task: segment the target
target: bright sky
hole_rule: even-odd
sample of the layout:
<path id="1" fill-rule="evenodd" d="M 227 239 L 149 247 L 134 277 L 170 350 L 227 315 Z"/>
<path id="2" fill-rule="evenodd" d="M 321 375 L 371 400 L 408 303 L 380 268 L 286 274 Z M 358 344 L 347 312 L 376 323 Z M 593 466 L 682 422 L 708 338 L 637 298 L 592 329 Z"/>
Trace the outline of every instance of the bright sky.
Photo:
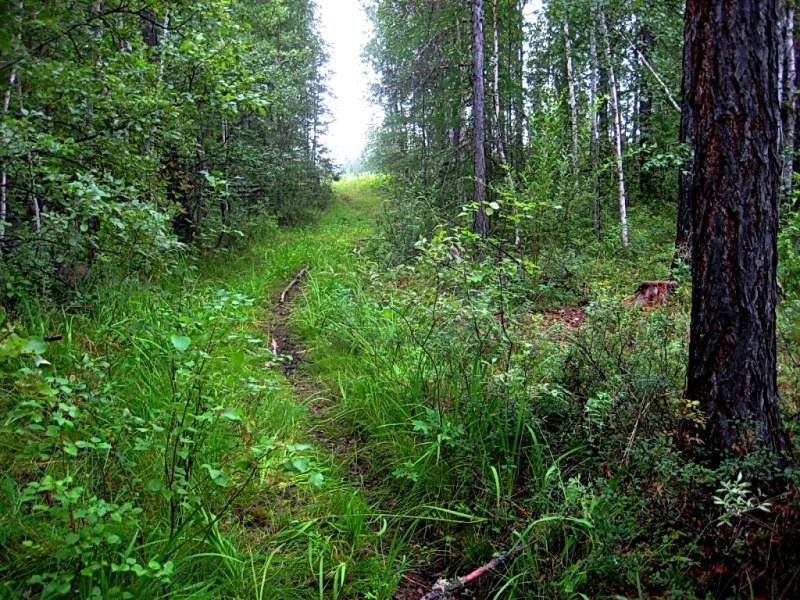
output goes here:
<path id="1" fill-rule="evenodd" d="M 329 46 L 331 77 L 329 86 L 333 96 L 329 102 L 332 121 L 327 135 L 323 141 L 330 150 L 333 161 L 340 164 L 349 158 L 358 158 L 365 145 L 368 128 L 378 113 L 369 101 L 369 78 L 366 65 L 361 62 L 361 51 L 369 38 L 371 27 L 366 15 L 361 9 L 359 0 L 317 0 L 322 34 Z"/>

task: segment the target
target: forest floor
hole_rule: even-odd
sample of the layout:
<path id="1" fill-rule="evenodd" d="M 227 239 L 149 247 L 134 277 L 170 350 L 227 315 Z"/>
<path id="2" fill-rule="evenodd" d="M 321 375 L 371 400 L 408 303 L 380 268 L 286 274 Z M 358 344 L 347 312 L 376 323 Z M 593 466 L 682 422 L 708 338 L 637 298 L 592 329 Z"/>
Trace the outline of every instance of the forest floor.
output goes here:
<path id="1" fill-rule="evenodd" d="M 251 530 L 244 536 L 253 544 L 263 544 L 262 529 L 275 531 L 280 544 L 284 562 L 276 571 L 276 577 L 287 586 L 282 593 L 273 588 L 271 597 L 282 597 L 281 593 L 307 598 L 313 589 L 315 598 L 392 598 L 396 600 L 418 600 L 443 573 L 427 567 L 424 573 L 406 572 L 409 560 L 398 555 L 407 553 L 407 543 L 395 520 L 390 526 L 392 485 L 373 478 L 356 434 L 342 425 L 342 373 L 348 369 L 348 352 L 331 348 L 312 325 L 304 324 L 303 309 L 307 307 L 307 297 L 334 282 L 345 285 L 364 276 L 361 253 L 374 237 L 383 201 L 372 178 L 346 180 L 335 185 L 336 199 L 314 224 L 301 229 L 277 230 L 277 239 L 268 240 L 265 247 L 254 246 L 250 252 L 282 255 L 281 279 L 271 277 L 262 317 L 256 321 L 253 333 L 265 334 L 277 359 L 267 364 L 280 373 L 289 396 L 306 411 L 293 438 L 300 444 L 311 446 L 312 466 L 324 475 L 326 483 L 318 488 L 306 485 L 285 496 L 277 505 L 257 504 L 258 519 L 242 518 Z M 295 558 L 304 558 L 302 567 Z M 308 562 L 318 552 L 317 561 Z M 252 506 L 237 511 L 247 512 Z"/>
<path id="2" fill-rule="evenodd" d="M 341 408 L 337 405 L 343 392 L 338 384 L 342 363 L 347 361 L 346 355 L 337 355 L 322 361 L 318 349 L 310 346 L 318 332 L 306 330 L 305 335 L 298 330 L 296 312 L 303 303 L 307 288 L 324 286 L 325 282 L 346 275 L 348 279 L 359 272 L 361 250 L 372 240 L 383 201 L 373 180 L 348 179 L 335 185 L 336 200 L 316 224 L 304 230 L 293 256 L 293 264 L 307 263 L 289 280 L 279 295 L 274 293 L 267 327 L 272 346 L 281 358 L 278 364 L 296 401 L 307 409 L 308 441 L 325 457 L 331 484 L 338 487 L 338 493 L 357 497 L 366 514 L 360 515 L 383 525 L 380 531 L 365 535 L 371 548 L 365 553 L 380 555 L 387 551 L 377 539 L 386 535 L 387 523 L 385 516 L 391 509 L 392 502 L 382 502 L 391 491 L 389 482 L 382 482 L 371 476 L 368 461 L 360 456 L 359 440 L 341 429 Z M 371 577 L 383 580 L 360 593 L 360 597 L 388 597 L 379 592 L 397 587 L 391 595 L 392 600 L 418 600 L 446 573 L 434 565 L 417 565 L 418 569 L 391 571 L 395 567 L 406 563 L 406 558 L 394 564 L 381 560 L 380 570 Z M 390 542 L 389 557 L 405 551 L 405 544 Z M 335 591 L 319 589 L 320 599 Z M 342 598 L 353 597 L 354 592 L 341 590 Z M 331 519 L 339 519 L 345 515 L 330 514 Z"/>
<path id="3" fill-rule="evenodd" d="M 671 256 L 669 229 L 651 227 L 641 214 L 638 250 L 621 253 L 612 239 L 592 253 L 542 261 L 533 277 L 500 260 L 462 261 L 448 232 L 421 244 L 407 264 L 391 268 L 380 264 L 379 220 L 384 216 L 381 180 L 360 177 L 335 184 L 336 200 L 311 226 L 279 227 L 267 220 L 246 244 L 176 266 L 176 273 L 108 284 L 90 312 L 51 311 L 29 304 L 33 334 L 59 341 L 30 345 L 43 367 L 10 374 L 8 390 L 38 390 L 45 375 L 54 382 L 44 399 L 19 404 L 12 392 L 5 397 L 0 457 L 8 474 L 0 484 L 0 597 L 33 597 L 48 580 L 79 597 L 159 598 L 253 598 L 257 600 L 418 600 L 440 580 L 462 576 L 517 546 L 514 561 L 470 586 L 468 598 L 726 597 L 776 581 L 791 595 L 795 553 L 772 551 L 796 540 L 791 494 L 778 494 L 763 505 L 740 473 L 764 467 L 747 455 L 713 471 L 688 459 L 698 410 L 681 396 L 689 307 L 686 289 L 644 311 L 629 299 L 639 282 L 666 277 Z M 113 535 L 103 539 L 63 505 L 109 514 L 106 498 L 141 511 L 108 518 Z M 61 485 L 43 489 L 47 502 L 26 509 L 43 491 L 14 481 L 38 481 L 43 475 Z M 780 379 L 787 390 L 798 390 L 799 369 L 788 361 Z"/>
<path id="4" fill-rule="evenodd" d="M 366 512 L 349 524 L 347 514 L 335 514 L 340 509 L 335 500 L 331 503 L 330 521 L 343 520 L 335 529 L 346 538 L 362 536 L 361 556 L 350 554 L 348 560 L 354 564 L 339 563 L 339 569 L 364 570 L 359 581 L 346 591 L 319 588 L 319 597 L 366 598 L 391 598 L 395 600 L 417 600 L 432 589 L 438 580 L 457 575 L 447 571 L 448 562 L 443 555 L 426 557 L 414 540 L 403 536 L 404 523 L 418 523 L 419 515 L 394 515 L 395 500 L 393 483 L 371 473 L 369 446 L 363 448 L 357 432 L 353 432 L 345 422 L 359 419 L 340 405 L 344 391 L 341 375 L 348 370 L 349 352 L 332 348 L 312 326 L 303 327 L 302 309 L 308 295 L 331 282 L 354 282 L 354 278 L 365 278 L 362 250 L 372 241 L 383 202 L 374 179 L 347 179 L 335 185 L 336 200 L 316 224 L 304 230 L 303 235 L 290 237 L 292 264 L 301 268 L 286 280 L 288 288 L 273 294 L 266 329 L 271 338 L 271 345 L 282 358 L 278 365 L 295 400 L 307 409 L 308 440 L 323 457 L 328 485 L 335 487 L 337 496 L 348 495 Z M 367 527 L 361 532 L 360 518 L 366 519 Z M 330 501 L 323 492 L 316 501 Z M 328 347 L 315 348 L 315 341 Z M 332 539 L 333 546 L 343 541 Z"/>

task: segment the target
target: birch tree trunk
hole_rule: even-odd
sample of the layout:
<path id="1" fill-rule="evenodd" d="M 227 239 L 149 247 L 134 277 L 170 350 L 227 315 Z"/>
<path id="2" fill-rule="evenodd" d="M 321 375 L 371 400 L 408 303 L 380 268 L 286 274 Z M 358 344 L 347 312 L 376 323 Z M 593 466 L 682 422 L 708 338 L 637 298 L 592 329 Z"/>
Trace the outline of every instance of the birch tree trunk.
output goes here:
<path id="1" fill-rule="evenodd" d="M 568 100 L 570 108 L 572 135 L 572 150 L 571 163 L 573 175 L 577 174 L 577 170 L 579 149 L 577 104 L 575 88 L 575 82 L 572 57 L 572 42 L 570 36 L 568 16 L 567 18 L 566 14 L 563 26 L 565 41 L 568 92 L 569 96 Z"/>
<path id="2" fill-rule="evenodd" d="M 0 240 L 5 239 L 5 222 L 7 218 L 7 192 L 8 180 L 7 165 L 4 161 L 0 175 Z M 9 74 L 8 86 L 4 92 L 3 100 L 2 113 L 4 116 L 8 113 L 13 89 L 17 78 L 18 70 L 18 63 L 14 63 Z M 22 34 L 20 29 L 15 44 L 15 50 L 19 51 L 22 44 Z M 19 13 L 19 18 L 22 19 L 24 5 L 23 0 L 20 0 L 18 5 Z"/>
<path id="3" fill-rule="evenodd" d="M 7 165 L 4 161 L 0 177 L 0 240 L 4 239 L 5 235 L 5 222 L 7 218 L 7 188 L 8 182 Z M 17 74 L 18 64 L 14 64 L 11 69 L 9 80 L 8 87 L 4 93 L 3 102 L 3 115 L 8 113 L 10 106 L 10 101 Z"/>
<path id="4" fill-rule="evenodd" d="M 590 118 L 590 146 L 592 162 L 593 195 L 592 212 L 595 234 L 598 241 L 602 239 L 602 226 L 600 214 L 600 193 L 599 170 L 599 128 L 598 99 L 598 74 L 599 63 L 596 42 L 595 29 L 593 25 L 590 30 L 590 53 L 591 57 L 590 80 L 590 103 L 591 107 Z"/>
<path id="5" fill-rule="evenodd" d="M 486 128 L 485 115 L 484 47 L 484 32 L 483 25 L 484 17 L 483 0 L 473 0 L 472 7 L 473 35 L 473 115 L 474 137 L 474 201 L 476 205 L 476 211 L 474 219 L 474 231 L 484 239 L 488 236 L 488 223 L 486 209 L 486 170 L 485 147 Z"/>
<path id="6" fill-rule="evenodd" d="M 614 144 L 616 158 L 618 178 L 620 223 L 622 244 L 627 247 L 629 243 L 627 216 L 627 204 L 622 147 L 622 135 L 620 106 L 608 32 L 608 27 L 604 9 L 600 7 L 600 21 L 603 31 L 606 60 L 608 64 L 609 84 L 612 100 Z"/>

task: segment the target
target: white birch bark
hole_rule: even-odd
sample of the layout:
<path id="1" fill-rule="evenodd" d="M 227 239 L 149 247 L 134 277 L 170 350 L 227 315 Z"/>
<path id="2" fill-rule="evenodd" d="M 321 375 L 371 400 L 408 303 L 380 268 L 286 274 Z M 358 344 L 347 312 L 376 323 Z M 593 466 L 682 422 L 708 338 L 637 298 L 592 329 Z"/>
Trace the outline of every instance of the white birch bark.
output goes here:
<path id="1" fill-rule="evenodd" d="M 591 27 L 590 40 L 591 67 L 590 72 L 590 123 L 591 133 L 590 142 L 592 162 L 593 192 L 593 200 L 592 211 L 595 234 L 599 241 L 602 236 L 600 215 L 599 180 L 599 119 L 597 103 L 598 78 L 597 71 L 599 64 L 594 27 Z"/>
<path id="2" fill-rule="evenodd" d="M 608 65 L 609 75 L 609 81 L 614 119 L 614 145 L 616 157 L 618 177 L 620 221 L 622 245 L 628 247 L 629 241 L 627 215 L 627 204 L 622 147 L 622 134 L 620 108 L 617 85 L 613 64 L 606 17 L 604 10 L 600 7 L 600 20 L 604 36 L 605 54 Z"/>
<path id="3" fill-rule="evenodd" d="M 565 17 L 563 28 L 565 37 L 565 42 L 568 90 L 572 132 L 572 150 L 571 163 L 574 175 L 577 171 L 578 158 L 579 150 L 578 125 L 577 104 L 572 56 L 572 42 L 570 37 L 568 17 Z"/>
<path id="4" fill-rule="evenodd" d="M 5 223 L 7 216 L 7 187 L 8 183 L 7 164 L 3 163 L 0 175 L 0 240 L 5 238 Z M 8 86 L 4 92 L 2 112 L 5 116 L 9 111 L 12 92 L 17 78 L 18 70 L 18 63 L 15 63 L 12 67 L 9 75 Z M 21 20 L 24 7 L 24 1 L 20 0 L 18 5 L 20 18 Z M 17 35 L 16 46 L 17 50 L 21 47 L 21 32 Z"/>

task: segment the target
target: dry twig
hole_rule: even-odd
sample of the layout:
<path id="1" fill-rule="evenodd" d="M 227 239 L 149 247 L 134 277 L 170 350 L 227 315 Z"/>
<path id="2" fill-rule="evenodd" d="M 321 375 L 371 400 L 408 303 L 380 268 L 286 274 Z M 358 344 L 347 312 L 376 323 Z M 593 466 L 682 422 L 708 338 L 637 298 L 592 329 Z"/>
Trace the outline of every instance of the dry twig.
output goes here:
<path id="1" fill-rule="evenodd" d="M 513 558 L 522 552 L 526 548 L 528 544 L 520 543 L 508 552 L 500 556 L 494 558 L 486 564 L 463 577 L 458 578 L 451 582 L 444 580 L 436 584 L 433 590 L 424 596 L 419 600 L 434 600 L 445 597 L 464 588 L 482 576 L 507 563 Z"/>
<path id="2" fill-rule="evenodd" d="M 293 278 L 282 292 L 279 299 L 279 304 L 285 304 L 288 292 L 297 284 L 302 277 L 306 275 L 310 267 L 306 266 Z"/>

